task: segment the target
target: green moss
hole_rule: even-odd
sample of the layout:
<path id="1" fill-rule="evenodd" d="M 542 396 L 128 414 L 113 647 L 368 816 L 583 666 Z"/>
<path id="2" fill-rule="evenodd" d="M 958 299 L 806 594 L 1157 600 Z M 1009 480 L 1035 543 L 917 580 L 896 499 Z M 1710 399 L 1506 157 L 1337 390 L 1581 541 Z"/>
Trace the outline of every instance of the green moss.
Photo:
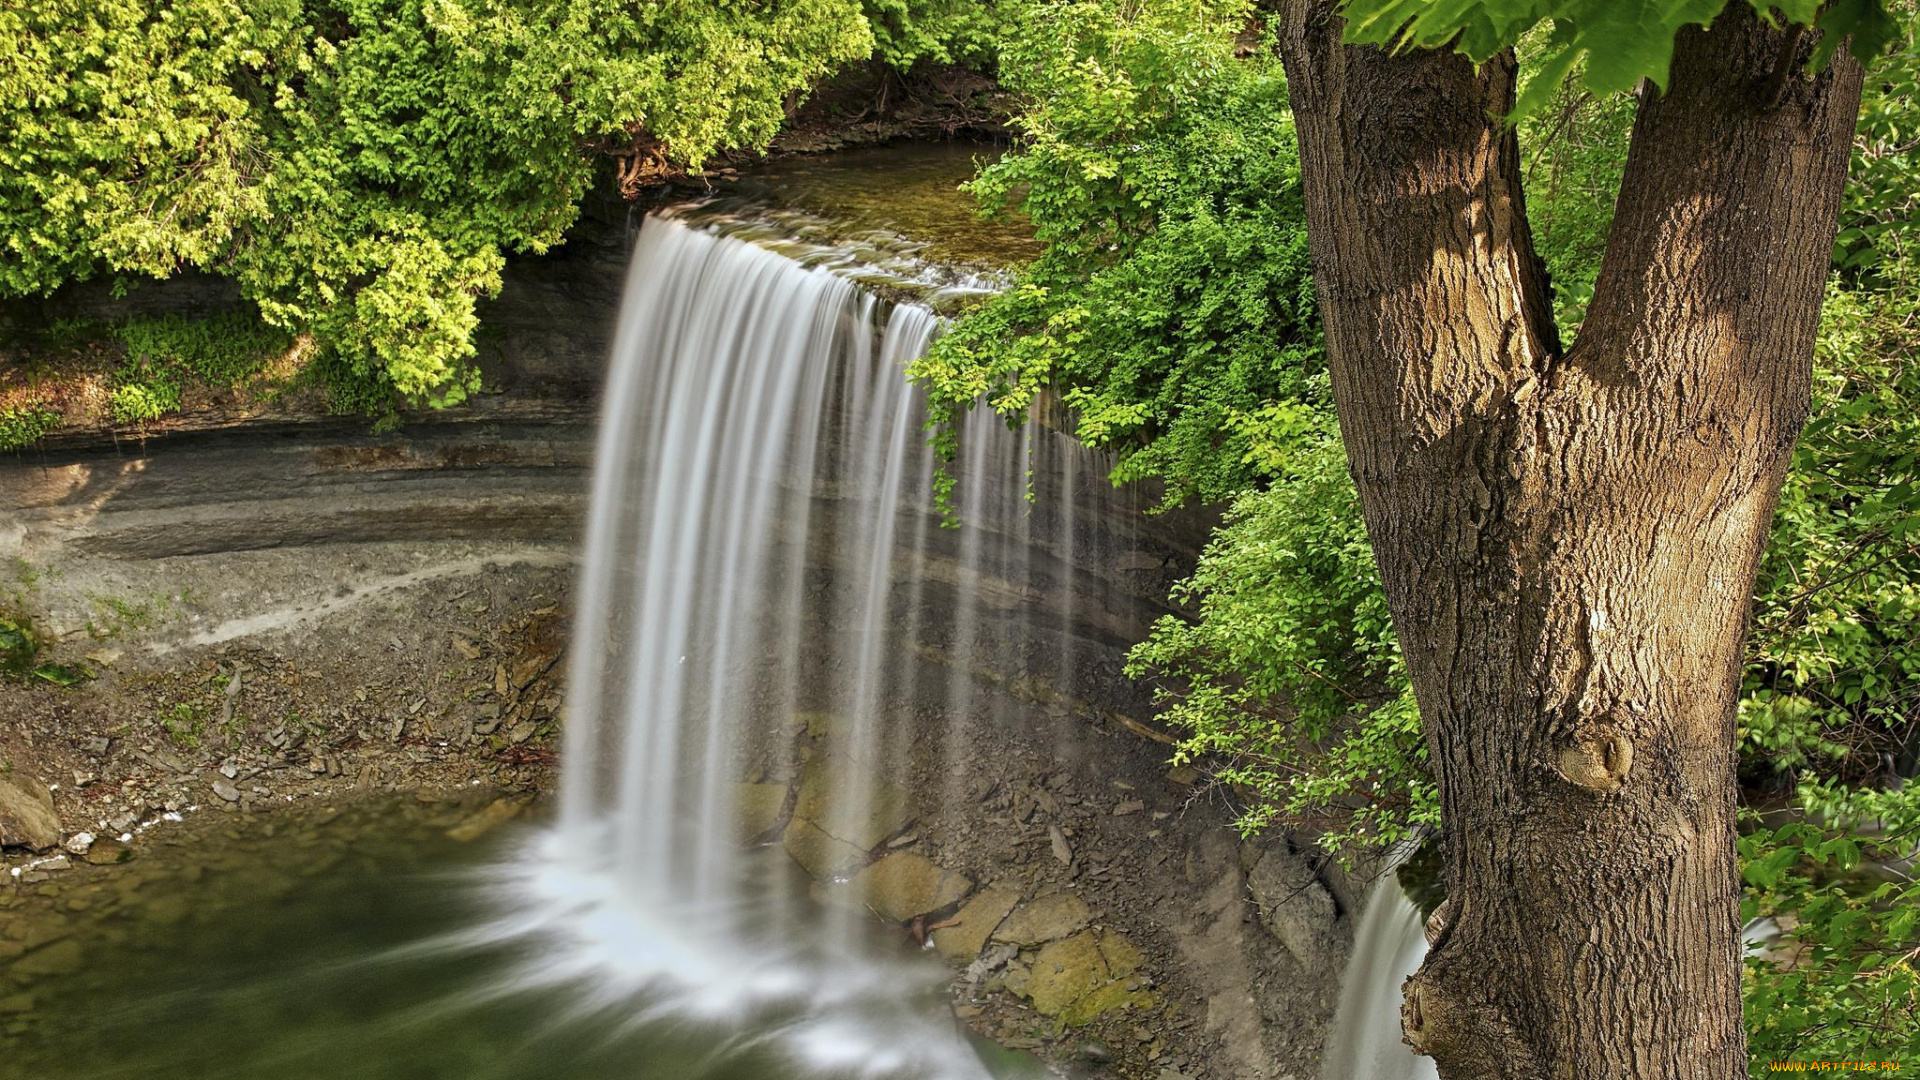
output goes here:
<path id="1" fill-rule="evenodd" d="M 0 673 L 17 676 L 22 675 L 31 669 L 39 644 L 29 625 L 25 621 L 0 617 Z"/>

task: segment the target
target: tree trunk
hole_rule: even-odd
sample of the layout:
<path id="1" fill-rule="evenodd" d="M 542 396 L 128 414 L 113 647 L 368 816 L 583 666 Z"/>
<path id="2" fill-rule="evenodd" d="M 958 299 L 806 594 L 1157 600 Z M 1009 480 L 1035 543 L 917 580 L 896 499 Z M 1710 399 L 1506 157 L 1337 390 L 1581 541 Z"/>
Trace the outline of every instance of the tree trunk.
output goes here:
<path id="1" fill-rule="evenodd" d="M 1327 0 L 1285 0 L 1281 43 L 1299 136 L 1310 234 L 1342 435 L 1420 708 L 1442 803 L 1449 898 L 1429 928 L 1434 948 L 1404 990 L 1407 1041 L 1436 1059 L 1443 1078 L 1728 1079 L 1747 1075 L 1740 995 L 1734 715 L 1755 572 L 1792 447 L 1808 410 L 1813 343 L 1858 102 L 1861 71 L 1844 53 L 1821 75 L 1770 79 L 1781 63 L 1803 65 L 1809 42 L 1789 42 L 1735 2 L 1709 32 L 1692 27 L 1679 35 L 1668 93 L 1643 100 L 1595 300 L 1575 346 L 1562 351 L 1553 325 L 1548 284 L 1528 234 L 1514 133 L 1499 121 L 1514 100 L 1512 57 L 1474 68 L 1458 55 L 1343 47 Z"/>

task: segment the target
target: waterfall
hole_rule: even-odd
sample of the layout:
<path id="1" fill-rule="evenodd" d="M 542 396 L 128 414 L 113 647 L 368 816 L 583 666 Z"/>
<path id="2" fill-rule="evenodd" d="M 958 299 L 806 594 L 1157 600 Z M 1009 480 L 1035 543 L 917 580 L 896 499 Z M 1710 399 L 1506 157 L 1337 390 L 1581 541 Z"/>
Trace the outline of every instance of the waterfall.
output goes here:
<path id="1" fill-rule="evenodd" d="M 954 505 L 961 528 L 945 527 L 932 503 L 933 467 L 921 394 L 902 375 L 942 326 L 930 307 L 897 297 L 979 289 L 983 283 L 935 275 L 903 280 L 898 261 L 882 271 L 760 223 L 683 212 L 649 217 L 638 234 L 606 388 L 571 649 L 559 822 L 507 870 L 491 940 L 521 939 L 526 957 L 515 989 L 570 995 L 580 1010 L 708 1028 L 716 1057 L 770 1053 L 795 1075 L 972 1078 L 989 1075 L 944 1006 L 948 972 L 934 959 L 904 952 L 847 893 L 861 868 L 911 844 L 909 803 L 962 798 L 947 762 L 967 752 L 973 720 L 998 708 L 977 685 L 986 670 L 1005 688 L 1045 675 L 1059 696 L 1077 675 L 1076 640 L 1076 561 L 1107 544 L 1097 503 L 1113 498 L 1102 459 L 1051 429 L 1014 430 L 983 409 L 964 423 Z"/>
<path id="2" fill-rule="evenodd" d="M 1387 872 L 1373 888 L 1357 932 L 1355 948 L 1345 973 L 1333 1030 L 1329 1035 L 1323 1057 L 1322 1080 L 1438 1080 L 1433 1059 L 1417 1055 L 1402 1041 L 1401 1012 L 1402 984 L 1421 964 L 1427 949 L 1421 913 L 1402 891 L 1393 873 Z"/>

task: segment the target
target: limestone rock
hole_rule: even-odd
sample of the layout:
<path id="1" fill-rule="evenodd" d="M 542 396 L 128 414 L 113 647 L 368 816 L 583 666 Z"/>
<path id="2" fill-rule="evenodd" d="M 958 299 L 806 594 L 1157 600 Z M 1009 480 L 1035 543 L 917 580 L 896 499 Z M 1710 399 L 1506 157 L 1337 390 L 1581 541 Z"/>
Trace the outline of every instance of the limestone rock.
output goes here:
<path id="1" fill-rule="evenodd" d="M 1138 989 L 1128 978 L 1140 960 L 1138 949 L 1117 933 L 1087 930 L 1044 946 L 1034 958 L 1025 988 L 1035 1010 L 1071 1026 L 1081 1026 L 1108 1012 L 1131 1005 L 1150 1005 L 1151 995 Z M 1114 970 L 1109 957 L 1121 958 L 1123 970 Z"/>
<path id="2" fill-rule="evenodd" d="M 864 851 L 869 851 L 888 837 L 900 831 L 913 819 L 906 791 L 895 785 L 881 782 L 874 784 L 864 806 L 856 814 L 849 805 L 848 781 L 867 770 L 840 754 L 815 754 L 802 768 L 800 790 L 794 811 L 795 817 L 804 818 L 835 837 Z"/>
<path id="3" fill-rule="evenodd" d="M 1275 844 L 1262 853 L 1246 876 L 1263 924 L 1301 965 L 1311 972 L 1337 976 L 1340 971 L 1336 927 L 1337 909 L 1332 897 L 1309 866 L 1283 844 Z"/>
<path id="4" fill-rule="evenodd" d="M 968 964 L 980 955 L 992 933 L 1019 903 L 1022 894 L 1018 890 L 995 886 L 982 890 L 957 911 L 948 925 L 932 932 L 932 940 L 937 950 L 951 963 Z"/>
<path id="5" fill-rule="evenodd" d="M 779 823 L 781 814 L 785 807 L 788 790 L 784 784 L 758 783 L 739 783 L 734 786 L 735 823 L 735 839 L 741 843 L 752 843 L 772 831 Z"/>
<path id="6" fill-rule="evenodd" d="M 923 856 L 912 852 L 894 852 L 860 871 L 845 887 L 852 898 L 888 920 L 904 923 L 918 916 L 939 910 L 960 901 L 972 888 L 971 879 L 945 869 Z"/>
<path id="7" fill-rule="evenodd" d="M 992 933 L 993 940 L 1025 945 L 1036 945 L 1066 937 L 1091 922 L 1091 912 L 1083 899 L 1073 892 L 1056 892 L 1038 898 L 1015 911 Z"/>
<path id="8" fill-rule="evenodd" d="M 110 865 L 128 861 L 133 857 L 132 849 L 128 844 L 114 838 L 100 838 L 92 844 L 84 857 L 85 861 L 93 865 Z"/>
<path id="9" fill-rule="evenodd" d="M 0 778 L 0 846 L 23 846 L 36 852 L 46 851 L 61 845 L 63 835 L 50 791 L 36 780 L 26 777 Z"/>
<path id="10" fill-rule="evenodd" d="M 783 834 L 783 843 L 786 851 L 815 879 L 830 881 L 845 876 L 864 864 L 867 856 L 866 851 L 831 836 L 811 822 L 796 815 L 788 824 Z"/>

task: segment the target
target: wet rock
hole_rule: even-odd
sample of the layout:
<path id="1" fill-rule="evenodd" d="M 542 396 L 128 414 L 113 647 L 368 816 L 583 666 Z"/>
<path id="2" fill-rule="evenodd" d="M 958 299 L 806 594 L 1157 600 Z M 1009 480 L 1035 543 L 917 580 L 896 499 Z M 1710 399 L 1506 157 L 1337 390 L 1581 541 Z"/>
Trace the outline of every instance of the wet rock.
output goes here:
<path id="1" fill-rule="evenodd" d="M 482 809 L 448 830 L 446 834 L 449 839 L 462 843 L 470 842 L 483 836 L 518 816 L 524 808 L 525 803 L 514 799 L 503 798 L 495 800 Z"/>
<path id="2" fill-rule="evenodd" d="M 752 843 L 767 835 L 778 825 L 785 806 L 788 790 L 785 785 L 765 783 L 740 783 L 734 785 L 735 829 L 736 840 L 741 843 Z"/>
<path id="3" fill-rule="evenodd" d="M 125 862 L 132 858 L 132 849 L 127 843 L 111 838 L 102 838 L 95 841 L 89 848 L 84 857 L 85 861 L 92 865 L 109 865 Z"/>
<path id="4" fill-rule="evenodd" d="M 991 935 L 992 939 L 1022 945 L 1037 945 L 1063 938 L 1085 927 L 1091 920 L 1091 913 L 1085 901 L 1073 892 L 1056 892 L 1036 899 L 1007 916 Z"/>
<path id="5" fill-rule="evenodd" d="M 50 791 L 42 784 L 29 777 L 0 778 L 0 846 L 22 846 L 37 852 L 49 850 L 60 845 L 63 835 Z"/>
<path id="6" fill-rule="evenodd" d="M 791 857 L 814 878 L 825 881 L 835 880 L 853 871 L 866 861 L 867 851 L 837 839 L 806 819 L 796 816 L 789 823 L 783 834 L 783 845 Z"/>
<path id="7" fill-rule="evenodd" d="M 1262 923 L 1301 965 L 1311 972 L 1338 970 L 1339 947 L 1335 926 L 1337 911 L 1332 897 L 1310 867 L 1282 842 L 1262 851 L 1247 874 L 1248 886 L 1257 904 Z"/>
<path id="8" fill-rule="evenodd" d="M 950 962 L 958 964 L 970 963 L 980 955 L 992 933 L 1018 904 L 1022 894 L 1016 889 L 994 886 L 982 890 L 960 908 L 947 925 L 933 931 L 931 936 L 936 949 Z"/>
<path id="9" fill-rule="evenodd" d="M 949 906 L 964 898 L 972 888 L 972 880 L 942 867 L 914 852 L 895 852 L 864 868 L 840 891 L 847 898 L 864 905 L 886 919 L 902 923 Z"/>
<path id="10" fill-rule="evenodd" d="M 34 1008 L 34 996 L 28 993 L 18 993 L 0 998 L 0 1014 L 14 1015 L 32 1012 Z"/>
<path id="11" fill-rule="evenodd" d="M 874 784 L 861 812 L 850 820 L 848 781 L 864 772 L 864 768 L 837 754 L 821 754 L 810 759 L 802 768 L 801 783 L 794 814 L 811 822 L 831 835 L 865 852 L 911 824 L 912 814 L 906 792 L 896 785 L 880 782 Z"/>
<path id="12" fill-rule="evenodd" d="M 94 843 L 95 839 L 91 833 L 81 832 L 69 837 L 63 846 L 69 854 L 77 856 L 85 856 Z"/>

